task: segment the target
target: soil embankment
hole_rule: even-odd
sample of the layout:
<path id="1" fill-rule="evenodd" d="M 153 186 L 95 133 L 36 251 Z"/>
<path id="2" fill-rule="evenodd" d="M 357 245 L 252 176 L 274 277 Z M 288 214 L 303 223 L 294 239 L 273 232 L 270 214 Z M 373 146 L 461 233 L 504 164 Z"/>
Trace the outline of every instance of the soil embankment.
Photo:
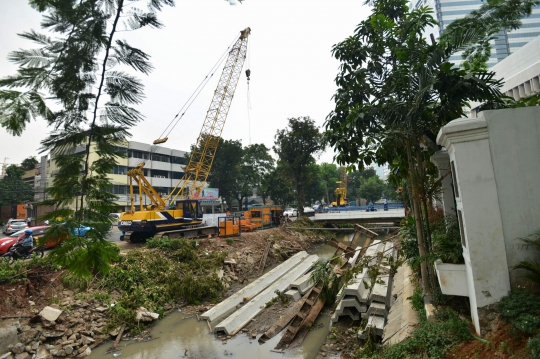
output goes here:
<path id="1" fill-rule="evenodd" d="M 56 270 L 49 266 L 36 266 L 26 271 L 22 280 L 0 286 L 0 328 L 17 332 L 17 339 L 11 338 L 6 347 L 17 358 L 85 357 L 99 344 L 116 339 L 142 341 L 151 338 L 152 332 L 145 329 L 145 324 L 152 322 L 158 314 L 162 316 L 180 307 L 184 313 L 197 314 L 207 309 L 221 298 L 226 298 L 255 278 L 264 270 L 274 266 L 300 251 L 312 248 L 325 241 L 325 234 L 311 232 L 303 234 L 283 228 L 273 228 L 268 230 L 246 233 L 234 238 L 209 238 L 197 241 L 195 246 L 172 248 L 148 248 L 141 244 L 126 252 L 122 251 L 122 257 L 107 276 L 96 276 L 86 281 L 77 281 L 62 270 Z M 205 297 L 206 287 L 209 291 L 221 289 L 217 297 Z M 268 311 L 278 317 L 281 311 L 276 309 Z M 194 284 L 201 293 L 188 291 Z M 153 273 L 155 267 L 159 267 L 160 273 Z M 255 332 L 262 332 L 257 328 L 249 328 Z M 59 314 L 51 317 L 46 312 Z M 300 219 L 295 226 L 302 225 Z"/>

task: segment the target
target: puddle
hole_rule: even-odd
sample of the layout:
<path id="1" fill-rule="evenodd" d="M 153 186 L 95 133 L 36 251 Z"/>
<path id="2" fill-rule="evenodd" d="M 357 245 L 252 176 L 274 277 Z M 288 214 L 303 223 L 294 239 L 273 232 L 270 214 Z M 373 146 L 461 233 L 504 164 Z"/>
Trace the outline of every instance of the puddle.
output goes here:
<path id="1" fill-rule="evenodd" d="M 220 358 L 237 359 L 274 359 L 278 358 L 311 359 L 316 358 L 320 346 L 324 341 L 329 331 L 330 319 L 327 313 L 321 314 L 314 325 L 316 327 L 322 324 L 322 328 L 311 331 L 306 337 L 301 347 L 287 350 L 282 354 L 271 352 L 282 336 L 280 334 L 263 344 L 259 344 L 257 340 L 253 340 L 244 334 L 240 334 L 236 337 L 229 340 L 224 344 L 209 333 L 206 322 L 202 321 L 198 322 L 195 318 L 188 318 L 183 314 L 174 312 L 156 324 L 152 332 L 156 339 L 148 342 L 121 341 L 118 348 L 123 359 L 183 358 L 202 359 Z M 102 358 L 113 358 L 113 353 L 106 354 L 107 349 L 112 345 L 112 340 L 93 350 L 89 358 L 93 359 Z"/>

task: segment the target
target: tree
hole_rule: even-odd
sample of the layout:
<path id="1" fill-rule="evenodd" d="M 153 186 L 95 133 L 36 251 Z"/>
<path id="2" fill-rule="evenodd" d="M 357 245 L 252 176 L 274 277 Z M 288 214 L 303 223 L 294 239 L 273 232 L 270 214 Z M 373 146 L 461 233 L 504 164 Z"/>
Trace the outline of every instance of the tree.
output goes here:
<path id="1" fill-rule="evenodd" d="M 219 188 L 220 196 L 226 201 L 228 208 L 232 208 L 232 200 L 237 197 L 238 185 L 241 178 L 241 167 L 243 159 L 243 150 L 241 142 L 236 140 L 226 140 L 220 139 L 220 143 L 217 150 L 208 179 L 210 187 Z"/>
<path id="2" fill-rule="evenodd" d="M 283 168 L 279 163 L 272 171 L 264 175 L 261 188 L 264 195 L 262 194 L 264 200 L 265 196 L 269 196 L 275 204 L 285 205 L 290 202 L 294 200 L 293 191 L 293 186 L 291 182 L 283 173 Z"/>
<path id="3" fill-rule="evenodd" d="M 322 135 L 315 125 L 313 120 L 308 117 L 289 118 L 288 128 L 277 131 L 273 148 L 279 158 L 278 163 L 283 167 L 283 175 L 291 181 L 296 191 L 296 198 L 298 206 L 299 215 L 303 215 L 303 205 L 305 202 L 305 192 L 306 186 L 314 179 L 309 177 L 310 168 L 309 166 L 315 163 L 315 156 L 318 156 L 324 148 L 322 144 Z"/>
<path id="4" fill-rule="evenodd" d="M 21 179 L 25 172 L 26 171 L 20 168 L 15 165 L 11 165 L 6 168 L 6 174 L 3 179 L 0 180 L 0 205 L 9 205 L 26 203 L 34 200 L 34 195 L 32 186 L 26 183 Z"/>
<path id="5" fill-rule="evenodd" d="M 269 149 L 263 144 L 254 144 L 244 148 L 243 152 L 241 170 L 241 175 L 237 183 L 237 200 L 242 204 L 244 199 L 253 194 L 253 189 L 261 187 L 263 177 L 273 168 L 274 160 L 269 153 Z"/>
<path id="6" fill-rule="evenodd" d="M 428 8 L 421 8 L 410 12 L 404 0 L 374 0 L 372 14 L 357 27 L 354 35 L 333 47 L 333 54 L 341 63 L 336 82 L 338 89 L 334 97 L 335 107 L 326 120 L 326 137 L 337 153 L 337 161 L 342 164 L 357 163 L 361 169 L 374 163 L 381 165 L 387 163 L 396 168 L 395 173 L 406 178 L 412 196 L 413 212 L 415 217 L 420 255 L 424 258 L 429 244 L 425 242 L 421 209 L 427 214 L 426 200 L 428 191 L 425 185 L 425 179 L 433 165 L 428 160 L 430 153 L 420 145 L 421 136 L 426 135 L 432 139 L 439 128 L 454 119 L 465 115 L 464 109 L 470 101 L 501 101 L 500 82 L 495 80 L 493 73 L 478 69 L 464 70 L 448 62 L 452 54 L 483 39 L 485 32 L 477 27 L 456 28 L 439 41 L 428 44 L 423 36 L 424 28 L 437 25 Z M 424 259 L 421 266 L 422 285 L 427 294 L 430 290 L 427 265 Z"/>
<path id="7" fill-rule="evenodd" d="M 381 198 L 385 185 L 385 183 L 376 175 L 362 181 L 360 186 L 357 190 L 357 196 L 365 199 L 369 201 L 375 201 Z"/>
<path id="8" fill-rule="evenodd" d="M 107 176 L 116 164 L 118 158 L 124 156 L 114 148 L 129 136 L 129 128 L 144 118 L 134 107 L 143 100 L 143 84 L 136 78 L 118 68 L 123 65 L 147 75 L 152 69 L 148 54 L 128 44 L 125 40 L 115 39 L 119 28 L 123 25 L 127 31 L 145 27 L 158 28 L 163 27 L 155 15 L 164 6 L 174 6 L 174 0 L 149 0 L 140 2 L 121 0 L 94 0 L 75 2 L 71 0 L 30 0 L 30 4 L 43 15 L 42 27 L 52 33 L 53 37 L 32 30 L 19 35 L 37 44 L 36 49 L 13 51 L 8 59 L 19 65 L 18 74 L 0 80 L 0 124 L 11 134 L 20 136 L 31 119 L 44 118 L 54 130 L 42 143 L 42 151 L 49 151 L 59 168 L 51 187 L 46 190 L 51 198 L 43 203 L 59 208 L 45 217 L 51 220 L 61 217 L 67 220 L 46 233 L 45 239 L 55 236 L 67 237 L 63 244 L 51 253 L 50 258 L 81 276 L 98 271 L 106 272 L 109 268 L 109 261 L 117 254 L 115 246 L 106 241 L 106 226 L 96 228 L 88 238 L 70 237 L 69 228 L 79 223 L 108 223 L 108 213 L 114 211 L 114 196 L 109 191 L 112 185 Z M 87 149 L 83 156 L 72 153 L 78 145 Z M 69 208 L 77 197 L 80 202 L 76 213 Z M 101 157 L 90 164 L 91 148 Z M 61 108 L 56 111 L 49 107 L 48 98 Z M 144 3 L 146 8 L 137 8 L 139 3 Z"/>
<path id="9" fill-rule="evenodd" d="M 334 190 L 336 186 L 336 183 L 339 179 L 339 172 L 338 167 L 334 164 L 324 163 L 324 162 L 320 164 L 320 170 L 326 197 L 325 197 L 327 205 L 331 203 L 335 200 L 335 194 Z"/>
<path id="10" fill-rule="evenodd" d="M 38 162 L 34 155 L 23 160 L 20 166 L 23 170 L 27 171 L 30 170 L 35 169 L 36 165 Z"/>
<path id="11" fill-rule="evenodd" d="M 324 181 L 322 177 L 321 167 L 316 164 L 313 164 L 308 167 L 308 177 L 312 179 L 311 181 L 307 183 L 305 190 L 306 201 L 311 205 L 313 205 L 315 201 L 319 201 L 325 197 L 326 193 L 326 189 Z"/>

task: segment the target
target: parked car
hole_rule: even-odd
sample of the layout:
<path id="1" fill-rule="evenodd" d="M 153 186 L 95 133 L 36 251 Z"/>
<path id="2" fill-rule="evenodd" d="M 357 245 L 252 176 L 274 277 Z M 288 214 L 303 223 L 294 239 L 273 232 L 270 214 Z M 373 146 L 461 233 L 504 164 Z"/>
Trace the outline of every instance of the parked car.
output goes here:
<path id="1" fill-rule="evenodd" d="M 14 233 L 9 236 L 0 239 L 0 255 L 7 253 L 12 246 L 24 237 L 25 231 L 27 229 L 23 229 Z M 40 243 L 39 239 L 44 236 L 45 232 L 51 227 L 49 226 L 40 226 L 36 227 L 31 228 L 33 232 L 32 235 L 36 241 L 35 241 L 34 245 L 42 245 L 46 248 L 51 248 L 57 245 L 60 241 L 60 239 L 56 241 L 47 243 Z"/>
<path id="2" fill-rule="evenodd" d="M 294 208 L 289 208 L 291 207 L 284 209 L 283 216 L 289 215 L 287 216 L 291 217 L 297 217 L 298 215 L 298 210 Z"/>
<path id="3" fill-rule="evenodd" d="M 3 225 L 2 231 L 3 233 L 8 234 L 12 234 L 28 227 L 27 223 L 25 219 L 9 219 L 7 223 Z"/>

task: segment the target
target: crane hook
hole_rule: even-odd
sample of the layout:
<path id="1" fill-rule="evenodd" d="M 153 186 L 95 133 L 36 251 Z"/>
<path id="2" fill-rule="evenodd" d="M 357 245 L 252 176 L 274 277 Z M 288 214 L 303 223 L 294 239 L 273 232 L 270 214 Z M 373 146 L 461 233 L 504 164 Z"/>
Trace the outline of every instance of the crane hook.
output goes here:
<path id="1" fill-rule="evenodd" d="M 245 71 L 247 78 L 248 82 L 250 80 L 250 76 L 251 72 L 250 69 L 248 69 Z"/>

